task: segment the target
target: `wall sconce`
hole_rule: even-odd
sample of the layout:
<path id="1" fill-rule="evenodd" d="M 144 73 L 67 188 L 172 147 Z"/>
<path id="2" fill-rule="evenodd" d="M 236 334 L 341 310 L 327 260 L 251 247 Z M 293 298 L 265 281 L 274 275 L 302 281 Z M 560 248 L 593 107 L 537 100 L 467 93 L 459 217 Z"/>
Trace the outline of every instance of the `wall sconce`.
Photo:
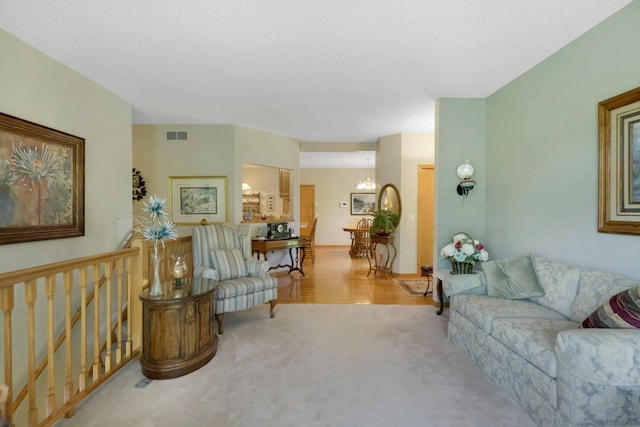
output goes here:
<path id="1" fill-rule="evenodd" d="M 242 185 L 242 190 L 244 191 L 251 190 L 251 187 L 245 182 L 243 182 Z"/>
<path id="2" fill-rule="evenodd" d="M 457 193 L 462 196 L 467 197 L 469 192 L 475 187 L 475 181 L 470 179 L 473 174 L 474 170 L 472 165 L 467 162 L 460 165 L 457 169 L 457 176 L 463 180 L 457 185 Z"/>

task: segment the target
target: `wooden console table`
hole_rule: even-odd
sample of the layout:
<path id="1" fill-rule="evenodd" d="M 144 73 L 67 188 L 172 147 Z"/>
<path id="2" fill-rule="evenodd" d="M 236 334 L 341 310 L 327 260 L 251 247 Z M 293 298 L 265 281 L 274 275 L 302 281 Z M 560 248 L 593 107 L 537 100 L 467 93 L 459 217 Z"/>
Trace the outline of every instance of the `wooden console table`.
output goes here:
<path id="1" fill-rule="evenodd" d="M 143 307 L 143 346 L 141 360 L 142 373 L 148 378 L 157 379 L 165 379 L 178 377 L 199 369 L 215 356 L 217 349 L 218 337 L 215 332 L 215 292 L 218 282 L 211 279 L 197 278 L 199 279 L 184 279 L 179 288 L 174 281 L 162 283 L 164 293 L 159 296 L 148 296 L 149 289 L 145 289 L 140 296 Z"/>
<path id="2" fill-rule="evenodd" d="M 375 234 L 371 236 L 371 242 L 373 246 L 371 253 L 372 252 L 374 259 L 372 264 L 371 258 L 371 254 L 367 251 L 367 258 L 370 266 L 367 278 L 372 271 L 374 271 L 374 277 L 379 270 L 386 274 L 390 274 L 393 277 L 392 267 L 396 257 L 397 253 L 394 243 L 394 236 L 390 234 L 388 235 L 375 235 Z M 380 260 L 377 259 L 376 254 L 376 249 L 378 244 L 383 245 L 386 250 L 386 258 L 380 255 Z M 392 252 L 394 256 L 391 256 Z M 384 262 L 380 261 L 384 260 Z"/>
<path id="3" fill-rule="evenodd" d="M 252 239 L 252 253 L 257 254 L 259 259 L 261 253 L 263 255 L 265 260 L 267 260 L 267 252 L 277 250 L 287 250 L 288 248 L 291 264 L 279 265 L 271 267 L 269 269 L 281 268 L 285 267 L 289 269 L 289 274 L 293 271 L 299 271 L 304 276 L 302 265 L 304 261 L 306 253 L 305 249 L 307 245 L 307 240 L 303 238 L 291 238 L 287 239 Z M 300 250 L 302 250 L 302 256 L 300 259 Z M 293 253 L 295 249 L 295 258 Z"/>

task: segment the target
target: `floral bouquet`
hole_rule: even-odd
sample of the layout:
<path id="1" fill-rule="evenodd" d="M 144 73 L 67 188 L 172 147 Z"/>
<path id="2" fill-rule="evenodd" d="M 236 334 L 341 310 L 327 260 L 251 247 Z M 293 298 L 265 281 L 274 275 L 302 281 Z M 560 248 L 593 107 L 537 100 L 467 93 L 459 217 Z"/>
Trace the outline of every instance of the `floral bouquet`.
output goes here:
<path id="1" fill-rule="evenodd" d="M 466 233 L 457 233 L 452 237 L 452 242 L 443 247 L 441 251 L 441 258 L 449 260 L 452 265 L 452 270 L 451 274 L 470 274 L 474 266 L 477 261 L 487 261 L 489 258 L 488 252 L 484 249 L 484 245 L 480 242 L 472 238 Z"/>
<path id="2" fill-rule="evenodd" d="M 143 217 L 134 217 L 139 228 L 134 229 L 134 234 L 140 234 L 145 240 L 154 240 L 154 254 L 153 258 L 154 266 L 154 279 L 152 287 L 150 291 L 150 295 L 155 296 L 162 294 L 162 290 L 160 285 L 159 270 L 160 257 L 158 255 L 158 242 L 164 246 L 164 241 L 168 239 L 172 240 L 176 240 L 178 235 L 175 229 L 175 224 L 170 221 L 163 209 L 166 199 L 161 199 L 156 196 L 151 196 L 149 204 L 144 203 L 143 211 L 149 214 L 149 218 Z"/>

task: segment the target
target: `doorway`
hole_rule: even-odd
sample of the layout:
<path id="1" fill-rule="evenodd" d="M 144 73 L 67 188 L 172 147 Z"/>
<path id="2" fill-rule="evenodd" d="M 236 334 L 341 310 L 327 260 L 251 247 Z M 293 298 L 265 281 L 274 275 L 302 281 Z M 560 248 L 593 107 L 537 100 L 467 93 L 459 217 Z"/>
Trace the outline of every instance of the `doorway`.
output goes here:
<path id="1" fill-rule="evenodd" d="M 434 213 L 434 165 L 418 165 L 418 199 L 417 220 L 418 244 L 417 259 L 418 263 L 416 271 L 420 272 L 420 266 L 434 264 L 433 243 Z"/>
<path id="2" fill-rule="evenodd" d="M 307 237 L 310 235 L 315 215 L 315 185 L 300 185 L 300 237 Z"/>

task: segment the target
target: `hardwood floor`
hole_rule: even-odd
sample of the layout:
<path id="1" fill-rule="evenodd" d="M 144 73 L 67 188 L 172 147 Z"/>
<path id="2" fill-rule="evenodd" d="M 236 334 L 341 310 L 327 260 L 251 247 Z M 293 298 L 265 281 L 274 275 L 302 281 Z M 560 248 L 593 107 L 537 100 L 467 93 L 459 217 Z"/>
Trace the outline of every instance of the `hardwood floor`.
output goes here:
<path id="1" fill-rule="evenodd" d="M 278 304 L 297 303 L 345 304 L 379 304 L 420 305 L 435 304 L 430 296 L 409 296 L 389 278 L 380 273 L 375 277 L 373 272 L 367 277 L 369 266 L 367 259 L 353 259 L 348 255 L 349 246 L 315 246 L 315 264 L 311 264 L 311 258 L 305 259 L 303 266 L 305 277 L 301 276 L 299 272 L 273 274 L 278 280 Z"/>

